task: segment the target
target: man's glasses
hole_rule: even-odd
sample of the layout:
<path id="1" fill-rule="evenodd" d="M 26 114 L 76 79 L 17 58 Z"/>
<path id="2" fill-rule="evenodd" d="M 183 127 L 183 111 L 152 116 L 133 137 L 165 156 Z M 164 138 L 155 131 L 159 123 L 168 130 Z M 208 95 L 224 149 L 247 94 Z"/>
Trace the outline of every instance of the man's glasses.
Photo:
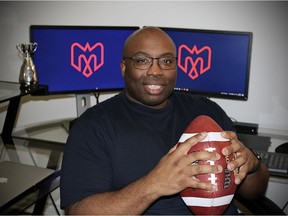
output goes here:
<path id="1" fill-rule="evenodd" d="M 159 66 L 162 70 L 169 70 L 174 69 L 176 68 L 177 58 L 178 57 L 172 56 L 167 56 L 155 58 L 151 57 L 143 56 L 136 56 L 132 57 L 123 57 L 123 60 L 128 59 L 132 60 L 135 68 L 141 70 L 149 70 L 151 67 L 153 63 L 154 59 L 156 59 Z"/>

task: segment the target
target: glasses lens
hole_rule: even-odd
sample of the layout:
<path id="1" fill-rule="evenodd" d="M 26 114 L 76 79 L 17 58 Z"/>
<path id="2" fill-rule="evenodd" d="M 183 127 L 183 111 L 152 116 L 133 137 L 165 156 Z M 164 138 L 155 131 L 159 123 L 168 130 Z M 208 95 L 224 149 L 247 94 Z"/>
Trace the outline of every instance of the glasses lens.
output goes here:
<path id="1" fill-rule="evenodd" d="M 143 70 L 145 70 L 149 69 L 152 61 L 153 60 L 148 57 L 142 56 L 137 56 L 133 58 L 133 60 L 135 68 Z"/>
<path id="2" fill-rule="evenodd" d="M 176 58 L 171 56 L 172 57 L 163 57 L 159 58 L 159 65 L 161 69 L 165 70 L 174 69 L 176 66 Z"/>
<path id="3" fill-rule="evenodd" d="M 177 58 L 173 56 L 167 56 L 158 58 L 154 58 L 145 56 L 137 56 L 133 57 L 124 57 L 132 60 L 135 68 L 138 69 L 142 70 L 146 70 L 150 69 L 151 65 L 153 64 L 153 60 L 156 59 L 159 67 L 163 70 L 168 70 L 176 68 Z"/>

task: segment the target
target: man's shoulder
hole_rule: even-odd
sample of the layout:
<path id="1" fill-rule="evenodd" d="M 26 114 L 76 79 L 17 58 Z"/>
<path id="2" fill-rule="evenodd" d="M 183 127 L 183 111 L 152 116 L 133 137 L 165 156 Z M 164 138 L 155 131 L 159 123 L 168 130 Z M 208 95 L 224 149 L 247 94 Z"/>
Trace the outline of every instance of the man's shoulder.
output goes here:
<path id="1" fill-rule="evenodd" d="M 222 109 L 217 103 L 204 96 L 198 95 L 193 94 L 189 92 L 185 92 L 175 91 L 173 95 L 173 99 L 175 106 L 181 109 L 189 109 L 193 110 L 195 109 L 204 111 L 208 111 L 206 112 L 213 110 L 213 112 L 217 110 L 218 111 Z"/>
<path id="2" fill-rule="evenodd" d="M 208 103 L 213 102 L 208 98 L 200 95 L 196 95 L 189 92 L 175 91 L 174 90 L 173 96 L 174 100 L 179 101 L 183 101 L 187 102 L 186 101 L 201 103 Z"/>
<path id="3" fill-rule="evenodd" d="M 94 117 L 95 116 L 97 116 L 98 119 L 100 116 L 110 115 L 114 113 L 112 112 L 116 112 L 120 110 L 122 98 L 121 93 L 119 93 L 99 103 L 92 106 L 85 111 L 81 116 L 83 118 L 90 119 Z"/>
<path id="4" fill-rule="evenodd" d="M 105 100 L 96 105 L 96 107 L 98 106 L 102 107 L 101 106 L 105 107 L 114 106 L 116 103 L 116 105 L 120 103 L 121 103 L 121 100 L 122 102 L 124 98 L 123 96 L 123 92 L 120 92 Z"/>
<path id="5" fill-rule="evenodd" d="M 106 109 L 110 107 L 115 107 L 115 105 L 119 105 L 123 99 L 123 97 L 122 92 L 121 92 L 117 94 L 112 96 L 109 98 L 108 98 L 97 104 L 90 108 L 95 109 Z"/>

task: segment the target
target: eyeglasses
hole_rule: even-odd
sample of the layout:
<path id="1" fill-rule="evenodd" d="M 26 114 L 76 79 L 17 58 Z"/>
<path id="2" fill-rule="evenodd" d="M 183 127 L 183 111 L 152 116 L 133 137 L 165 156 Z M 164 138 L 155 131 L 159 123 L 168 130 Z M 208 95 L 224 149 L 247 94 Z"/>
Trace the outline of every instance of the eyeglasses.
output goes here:
<path id="1" fill-rule="evenodd" d="M 123 60 L 128 59 L 129 59 L 133 60 L 133 64 L 136 69 L 143 70 L 149 70 L 151 67 L 153 63 L 153 60 L 156 59 L 159 66 L 162 70 L 170 70 L 176 68 L 176 63 L 177 57 L 171 56 L 158 57 L 156 58 L 145 56 L 137 56 L 133 57 L 123 57 Z"/>

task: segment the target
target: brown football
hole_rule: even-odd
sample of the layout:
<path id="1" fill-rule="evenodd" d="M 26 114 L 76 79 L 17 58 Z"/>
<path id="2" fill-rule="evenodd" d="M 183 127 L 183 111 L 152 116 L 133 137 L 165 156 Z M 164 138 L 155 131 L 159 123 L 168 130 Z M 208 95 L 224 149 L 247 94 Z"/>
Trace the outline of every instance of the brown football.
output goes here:
<path id="1" fill-rule="evenodd" d="M 221 152 L 224 147 L 231 144 L 229 139 L 223 138 L 220 133 L 224 130 L 211 118 L 209 116 L 201 115 L 196 118 L 191 122 L 182 135 L 179 141 L 179 145 L 180 144 L 190 137 L 195 135 L 200 132 L 208 132 L 207 137 L 202 141 L 192 146 L 188 153 L 199 151 L 213 151 L 218 153 L 222 156 L 219 160 L 215 161 L 196 161 L 191 165 L 200 164 L 222 165 L 223 171 L 217 174 L 200 174 L 194 177 L 200 180 L 205 182 L 209 182 L 217 185 L 218 189 L 216 192 L 213 192 L 199 189 L 187 188 L 180 193 L 181 196 L 185 203 L 194 214 L 199 215 L 219 215 L 223 214 L 226 209 L 231 202 L 233 198 L 237 186 L 234 182 L 234 173 L 229 171 L 227 168 L 227 163 L 233 159 L 232 155 L 225 157 Z"/>

